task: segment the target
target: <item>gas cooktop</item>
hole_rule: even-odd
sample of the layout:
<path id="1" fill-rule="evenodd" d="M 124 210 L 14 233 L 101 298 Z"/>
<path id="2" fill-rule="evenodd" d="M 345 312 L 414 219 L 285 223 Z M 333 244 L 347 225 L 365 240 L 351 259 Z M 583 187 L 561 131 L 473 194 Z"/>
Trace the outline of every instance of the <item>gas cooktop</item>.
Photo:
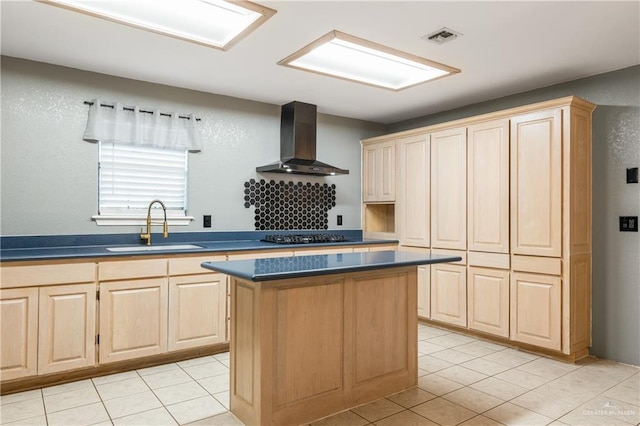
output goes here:
<path id="1" fill-rule="evenodd" d="M 303 244 L 322 243 L 341 242 L 345 242 L 349 241 L 342 235 L 338 234 L 274 234 L 272 235 L 266 235 L 261 241 L 279 244 Z"/>

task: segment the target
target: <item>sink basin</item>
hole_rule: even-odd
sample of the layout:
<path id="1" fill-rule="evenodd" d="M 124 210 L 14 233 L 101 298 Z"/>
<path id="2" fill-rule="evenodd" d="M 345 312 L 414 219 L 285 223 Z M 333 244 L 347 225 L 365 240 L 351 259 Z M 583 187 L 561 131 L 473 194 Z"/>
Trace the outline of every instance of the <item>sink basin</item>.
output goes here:
<path id="1" fill-rule="evenodd" d="M 172 245 L 142 245 L 130 246 L 108 247 L 106 249 L 111 252 L 136 252 L 157 251 L 176 250 L 199 249 L 203 247 L 198 245 L 192 244 L 174 244 Z"/>

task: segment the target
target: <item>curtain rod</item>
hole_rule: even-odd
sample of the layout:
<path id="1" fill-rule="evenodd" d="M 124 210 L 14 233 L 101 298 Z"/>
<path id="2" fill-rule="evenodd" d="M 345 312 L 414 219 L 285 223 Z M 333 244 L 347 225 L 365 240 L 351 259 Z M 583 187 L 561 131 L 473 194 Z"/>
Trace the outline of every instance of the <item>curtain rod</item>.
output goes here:
<path id="1" fill-rule="evenodd" d="M 114 108 L 115 106 L 113 105 L 101 103 L 100 105 L 101 107 Z M 153 114 L 153 111 L 139 109 L 138 111 L 144 113 Z M 134 108 L 130 107 L 123 107 L 123 110 L 128 111 L 134 111 Z M 84 104 L 90 106 L 94 104 L 94 102 L 90 101 L 84 101 Z M 171 117 L 172 115 L 173 114 L 166 113 L 162 113 L 161 111 L 160 115 L 163 116 Z M 184 119 L 190 119 L 190 117 L 186 116 L 182 116 L 178 115 L 179 118 Z M 195 119 L 197 121 L 201 121 L 200 117 Z"/>

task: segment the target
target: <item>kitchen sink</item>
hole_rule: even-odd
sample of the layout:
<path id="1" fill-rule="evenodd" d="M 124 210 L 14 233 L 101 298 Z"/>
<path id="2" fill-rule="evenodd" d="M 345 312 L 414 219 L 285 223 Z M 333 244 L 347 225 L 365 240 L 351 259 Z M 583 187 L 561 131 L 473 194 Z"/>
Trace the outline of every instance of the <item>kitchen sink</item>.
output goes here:
<path id="1" fill-rule="evenodd" d="M 106 250 L 113 252 L 137 252 L 156 251 L 179 250 L 196 249 L 200 249 L 203 247 L 198 245 L 192 244 L 171 244 L 167 245 L 141 245 L 129 246 L 107 247 Z"/>

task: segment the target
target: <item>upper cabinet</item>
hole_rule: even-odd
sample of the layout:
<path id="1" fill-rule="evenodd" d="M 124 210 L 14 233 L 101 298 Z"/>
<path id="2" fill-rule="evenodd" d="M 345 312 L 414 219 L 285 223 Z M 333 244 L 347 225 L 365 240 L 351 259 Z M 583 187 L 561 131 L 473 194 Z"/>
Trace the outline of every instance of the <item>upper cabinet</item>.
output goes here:
<path id="1" fill-rule="evenodd" d="M 468 126 L 468 249 L 474 251 L 504 253 L 509 253 L 509 119 L 500 119 Z"/>
<path id="2" fill-rule="evenodd" d="M 399 190 L 398 199 L 400 220 L 399 224 L 400 232 L 400 244 L 417 247 L 430 247 L 430 134 L 425 134 L 401 140 L 398 145 L 399 155 Z"/>
<path id="3" fill-rule="evenodd" d="M 513 254 L 559 257 L 561 253 L 562 235 L 562 110 L 557 108 L 516 116 L 511 119 L 511 230 L 512 250 Z"/>
<path id="4" fill-rule="evenodd" d="M 396 181 L 395 176 L 396 170 L 395 163 L 396 159 L 395 152 L 395 141 L 387 141 L 369 144 L 363 146 L 363 200 L 365 203 L 370 202 L 384 202 L 395 201 L 396 191 Z"/>
<path id="5" fill-rule="evenodd" d="M 467 249 L 467 210 L 466 206 L 467 168 L 467 150 L 466 127 L 462 127 L 431 133 L 431 244 L 432 248 L 455 249 Z"/>

